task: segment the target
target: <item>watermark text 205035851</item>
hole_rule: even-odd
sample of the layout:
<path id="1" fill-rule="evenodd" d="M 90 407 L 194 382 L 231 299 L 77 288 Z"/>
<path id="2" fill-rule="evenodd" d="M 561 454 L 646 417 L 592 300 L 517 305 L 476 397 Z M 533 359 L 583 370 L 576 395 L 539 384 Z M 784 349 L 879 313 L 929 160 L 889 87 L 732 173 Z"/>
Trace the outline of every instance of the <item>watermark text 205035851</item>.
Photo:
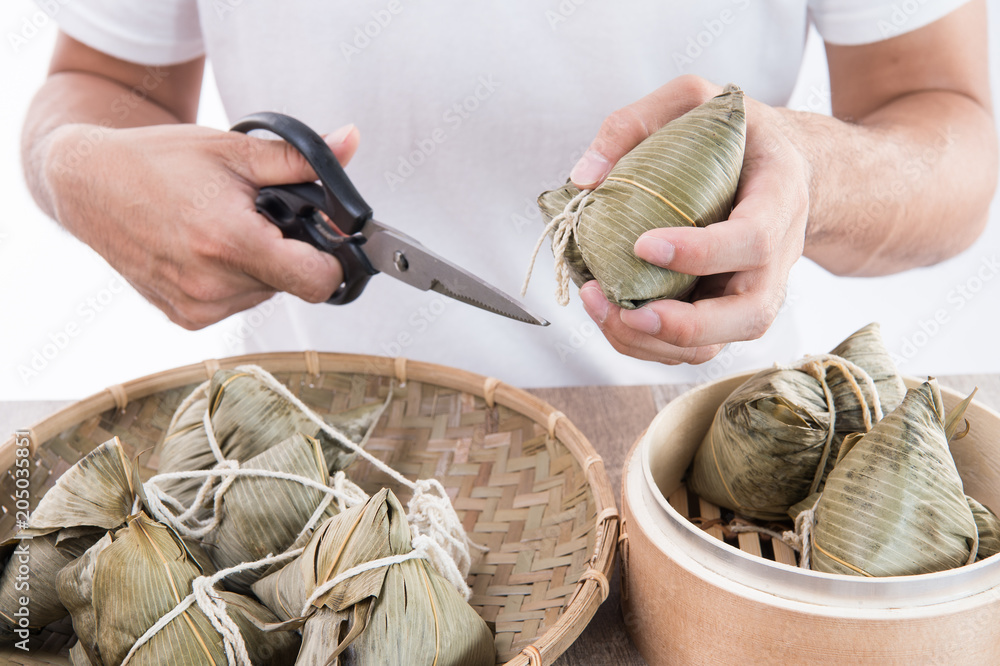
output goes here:
<path id="1" fill-rule="evenodd" d="M 28 646 L 30 619 L 30 535 L 21 539 L 10 559 L 7 566 L 13 568 L 15 578 L 14 583 L 15 591 L 20 593 L 16 600 L 15 608 L 10 610 L 15 626 L 14 631 L 19 639 L 14 645 L 19 649 L 27 651 Z M 16 431 L 15 436 L 15 463 L 10 473 L 14 478 L 13 506 L 18 530 L 28 527 L 30 515 L 31 486 L 30 481 L 31 470 L 30 445 L 30 435 L 28 431 Z"/>

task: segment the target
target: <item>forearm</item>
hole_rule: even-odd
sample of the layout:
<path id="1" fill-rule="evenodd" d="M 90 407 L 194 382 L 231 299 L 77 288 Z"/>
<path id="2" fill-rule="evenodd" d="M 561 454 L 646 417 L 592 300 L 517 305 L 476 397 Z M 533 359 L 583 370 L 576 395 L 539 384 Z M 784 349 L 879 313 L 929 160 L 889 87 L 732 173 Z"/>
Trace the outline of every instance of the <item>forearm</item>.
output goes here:
<path id="1" fill-rule="evenodd" d="M 149 92 L 167 76 L 167 71 L 149 67 L 149 77 L 137 87 L 131 87 L 98 75 L 73 71 L 52 74 L 33 99 L 22 134 L 22 161 L 29 190 L 43 211 L 55 218 L 57 209 L 49 182 L 50 176 L 60 169 L 72 168 L 83 157 L 90 154 L 111 130 L 121 128 L 182 122 L 178 116 L 149 99 Z"/>
<path id="2" fill-rule="evenodd" d="M 989 110 L 964 95 L 944 91 L 927 91 L 901 97 L 854 122 L 783 109 L 779 111 L 787 123 L 787 134 L 800 149 L 810 166 L 809 184 L 810 202 L 804 254 L 835 274 L 861 276 L 881 275 L 928 265 L 957 254 L 971 244 L 983 229 L 997 178 L 997 134 Z"/>

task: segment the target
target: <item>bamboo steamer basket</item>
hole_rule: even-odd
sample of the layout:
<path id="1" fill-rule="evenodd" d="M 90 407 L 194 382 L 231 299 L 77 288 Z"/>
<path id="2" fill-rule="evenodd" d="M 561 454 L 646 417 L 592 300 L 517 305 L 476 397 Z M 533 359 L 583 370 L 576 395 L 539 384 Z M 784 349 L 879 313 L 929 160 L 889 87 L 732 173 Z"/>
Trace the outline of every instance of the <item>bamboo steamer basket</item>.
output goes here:
<path id="1" fill-rule="evenodd" d="M 307 352 L 262 354 L 212 360 L 159 373 L 117 385 L 67 407 L 27 430 L 32 463 L 30 481 L 32 506 L 72 464 L 112 436 L 119 436 L 131 455 L 145 451 L 140 460 L 143 479 L 155 473 L 157 459 L 148 453 L 159 442 L 179 401 L 219 369 L 254 363 L 269 371 L 319 414 L 333 413 L 387 397 L 391 385 L 394 397 L 365 448 L 411 479 L 437 477 L 447 489 L 470 537 L 490 550 L 475 560 L 470 576 L 471 604 L 494 630 L 498 665 L 529 666 L 552 663 L 580 634 L 608 594 L 608 581 L 618 537 L 618 510 L 601 460 L 585 437 L 561 412 L 523 391 L 496 380 L 452 368 L 398 358 Z M 29 652 L 0 645 L 0 662 L 16 664 L 68 664 L 67 653 L 74 639 L 68 618 L 50 625 L 32 639 Z M 12 471 L 18 444 L 17 434 L 0 446 L 1 540 L 17 532 Z M 411 493 L 361 460 L 347 470 L 350 478 L 370 493 L 389 485 L 405 505 Z"/>
<path id="2" fill-rule="evenodd" d="M 750 532 L 724 539 L 719 508 L 687 492 L 681 481 L 720 403 L 753 372 L 704 384 L 675 399 L 662 410 L 629 452 L 623 475 L 623 520 L 621 530 L 622 603 L 626 629 L 650 666 L 669 664 L 763 664 L 994 665 L 1000 663 L 1000 555 L 958 569 L 930 574 L 884 578 L 862 578 L 796 569 L 794 552 L 779 542 Z M 973 428 L 967 437 L 953 443 L 952 450 L 968 494 L 992 508 L 1000 508 L 1000 415 L 974 401 L 966 415 Z M 964 397 L 942 387 L 945 408 L 950 409 Z M 921 381 L 906 377 L 908 388 Z"/>

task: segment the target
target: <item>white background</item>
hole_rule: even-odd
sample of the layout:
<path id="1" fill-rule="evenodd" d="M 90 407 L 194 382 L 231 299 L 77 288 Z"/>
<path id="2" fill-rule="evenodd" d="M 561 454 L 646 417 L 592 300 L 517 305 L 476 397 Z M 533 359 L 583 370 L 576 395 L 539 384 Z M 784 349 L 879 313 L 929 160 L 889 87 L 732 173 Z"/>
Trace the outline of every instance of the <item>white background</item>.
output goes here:
<path id="1" fill-rule="evenodd" d="M 39 212 L 27 191 L 20 168 L 19 133 L 32 94 L 43 81 L 56 30 L 30 0 L 5 0 L 0 11 L 0 120 L 0 177 L 3 213 L 0 217 L 0 401 L 24 399 L 67 399 L 83 397 L 106 386 L 179 365 L 241 353 L 230 333 L 237 322 L 226 321 L 194 334 L 175 326 L 131 289 L 96 255 Z M 822 351 L 837 343 L 844 334 L 869 321 L 881 321 L 887 344 L 907 374 L 938 374 L 1000 372 L 1000 357 L 995 340 L 1000 331 L 998 304 L 1000 260 L 1000 205 L 993 205 L 990 226 L 975 246 L 958 257 L 935 267 L 879 279 L 846 279 L 831 276 L 804 259 L 795 268 L 783 317 L 794 317 L 809 347 L 789 354 Z M 790 107 L 819 111 L 829 109 L 821 45 L 812 42 L 809 59 Z M 200 123 L 221 129 L 228 125 L 209 73 L 204 86 Z M 704 379 L 718 376 L 740 366 L 740 345 L 733 345 L 703 370 Z M 1000 24 L 995 10 L 990 15 L 992 82 L 994 100 L 1000 87 L 1000 59 L 997 48 Z M 24 43 L 12 45 L 10 35 L 24 36 Z M 43 25 L 35 30 L 32 19 Z"/>

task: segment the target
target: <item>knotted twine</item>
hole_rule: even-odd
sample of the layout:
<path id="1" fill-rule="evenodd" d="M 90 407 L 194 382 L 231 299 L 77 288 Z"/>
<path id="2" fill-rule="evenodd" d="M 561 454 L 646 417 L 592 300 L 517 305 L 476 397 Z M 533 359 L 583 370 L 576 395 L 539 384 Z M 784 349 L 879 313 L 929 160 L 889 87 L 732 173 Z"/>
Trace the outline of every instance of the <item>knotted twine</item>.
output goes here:
<path id="1" fill-rule="evenodd" d="M 304 549 L 300 548 L 277 556 L 270 555 L 255 562 L 244 563 L 218 572 L 209 577 L 201 576 L 192 581 L 192 592 L 150 627 L 134 644 L 123 660 L 120 666 L 126 666 L 137 651 L 147 642 L 195 602 L 222 637 L 228 665 L 253 666 L 239 628 L 228 614 L 226 604 L 214 586 L 227 576 L 244 571 L 281 562 L 298 556 Z"/>
<path id="2" fill-rule="evenodd" d="M 537 256 L 546 238 L 551 234 L 554 259 L 554 267 L 557 284 L 556 291 L 557 302 L 564 307 L 569 303 L 569 284 L 570 280 L 569 267 L 565 254 L 569 241 L 575 237 L 588 197 L 593 190 L 582 190 L 567 203 L 562 213 L 554 217 L 544 229 L 534 248 L 521 290 L 521 297 L 525 296 Z"/>
<path id="3" fill-rule="evenodd" d="M 837 369 L 842 373 L 861 407 L 863 423 L 866 432 L 870 431 L 874 424 L 884 418 L 879 395 L 874 380 L 865 369 L 845 358 L 832 354 L 820 354 L 805 357 L 791 366 L 775 365 L 780 369 L 792 369 L 807 373 L 819 382 L 823 389 L 830 417 L 826 442 L 809 491 L 810 495 L 818 490 L 830 452 L 835 431 L 836 408 L 827 380 L 827 373 L 830 368 Z M 855 373 L 862 378 L 871 401 L 871 410 L 855 377 Z M 874 410 L 874 421 L 872 416 Z"/>
<path id="4" fill-rule="evenodd" d="M 866 432 L 870 432 L 875 423 L 884 418 L 880 398 L 874 380 L 866 370 L 845 358 L 832 354 L 820 354 L 806 357 L 791 366 L 776 366 L 782 369 L 793 369 L 808 373 L 822 385 L 827 402 L 830 415 L 830 423 L 826 443 L 811 486 L 809 494 L 815 493 L 822 478 L 830 452 L 835 426 L 836 410 L 826 377 L 828 371 L 831 367 L 838 370 L 843 374 L 862 409 L 863 424 Z M 796 516 L 794 530 L 784 532 L 782 540 L 788 545 L 800 553 L 799 568 L 811 569 L 812 533 L 815 526 L 815 511 L 821 497 L 821 494 L 810 508 L 803 510 Z M 871 402 L 871 409 L 855 376 L 861 377 Z"/>
<path id="5" fill-rule="evenodd" d="M 434 478 L 411 481 L 352 441 L 327 423 L 265 370 L 254 364 L 235 368 L 256 378 L 293 405 L 331 437 L 413 492 L 407 514 L 413 550 L 408 553 L 367 562 L 342 573 L 315 589 L 301 612 L 304 616 L 313 602 L 336 585 L 363 572 L 413 559 L 425 559 L 468 601 L 472 594 L 465 580 L 471 568 L 471 549 L 488 550 L 469 539 L 443 485 Z M 296 542 L 312 530 L 332 501 L 338 501 L 340 510 L 364 503 L 370 498 L 340 470 L 334 475 L 331 487 L 295 474 L 257 469 L 242 469 L 237 460 L 227 460 L 221 453 L 207 407 L 202 421 L 210 449 L 218 462 L 212 470 L 182 471 L 155 475 L 144 484 L 147 505 L 154 518 L 172 527 L 182 536 L 202 538 L 216 528 L 221 520 L 222 498 L 237 477 L 268 477 L 295 482 L 324 493 L 324 497 L 297 537 Z M 302 553 L 303 547 L 225 569 L 209 577 L 198 577 L 192 583 L 192 593 L 151 627 L 133 646 L 123 662 L 128 663 L 135 651 L 192 604 L 196 603 L 222 637 L 228 664 L 242 666 L 251 664 L 242 635 L 227 611 L 225 603 L 213 586 L 229 575 L 291 559 Z M 163 480 L 205 478 L 195 498 L 187 508 L 158 485 Z M 205 381 L 182 402 L 170 423 L 171 428 L 182 412 L 207 393 L 211 381 Z M 212 512 L 208 518 L 200 519 L 196 515 L 211 496 Z M 213 490 L 215 479 L 223 480 Z M 393 398 L 391 390 L 385 405 Z"/>
<path id="6" fill-rule="evenodd" d="M 228 664 L 232 666 L 253 666 L 248 651 L 239 628 L 228 613 L 227 605 L 215 588 L 216 584 L 228 576 L 248 570 L 267 566 L 295 558 L 303 552 L 305 548 L 298 548 L 275 556 L 271 554 L 257 561 L 245 563 L 220 571 L 210 577 L 202 576 L 192 580 L 192 592 L 148 629 L 134 644 L 120 666 L 126 666 L 138 649 L 152 638 L 195 602 L 222 637 Z M 441 548 L 434 540 L 425 535 L 419 535 L 412 540 L 413 549 L 409 553 L 381 558 L 360 564 L 339 574 L 334 578 L 317 587 L 304 604 L 299 616 L 306 617 L 315 601 L 336 586 L 347 580 L 370 570 L 394 565 L 415 559 L 429 559 L 433 565 L 435 549 Z"/>
<path id="7" fill-rule="evenodd" d="M 777 370 L 794 370 L 807 373 L 819 382 L 823 390 L 830 420 L 825 444 L 807 497 L 816 492 L 823 477 L 835 433 L 836 417 L 836 408 L 826 375 L 831 368 L 839 370 L 844 376 L 852 392 L 861 406 L 863 424 L 866 432 L 870 431 L 875 424 L 883 418 L 881 402 L 874 380 L 865 369 L 845 358 L 832 354 L 820 354 L 806 357 L 791 365 L 775 364 Z M 799 567 L 808 569 L 811 565 L 812 531 L 815 526 L 815 510 L 819 501 L 818 497 L 811 507 L 802 511 L 796 516 L 794 529 L 779 534 L 762 526 L 739 524 L 730 524 L 727 528 L 736 533 L 745 532 L 755 532 L 777 537 L 800 554 Z M 855 375 L 862 379 L 865 391 L 859 385 Z M 870 401 L 865 399 L 864 392 L 868 394 Z"/>

